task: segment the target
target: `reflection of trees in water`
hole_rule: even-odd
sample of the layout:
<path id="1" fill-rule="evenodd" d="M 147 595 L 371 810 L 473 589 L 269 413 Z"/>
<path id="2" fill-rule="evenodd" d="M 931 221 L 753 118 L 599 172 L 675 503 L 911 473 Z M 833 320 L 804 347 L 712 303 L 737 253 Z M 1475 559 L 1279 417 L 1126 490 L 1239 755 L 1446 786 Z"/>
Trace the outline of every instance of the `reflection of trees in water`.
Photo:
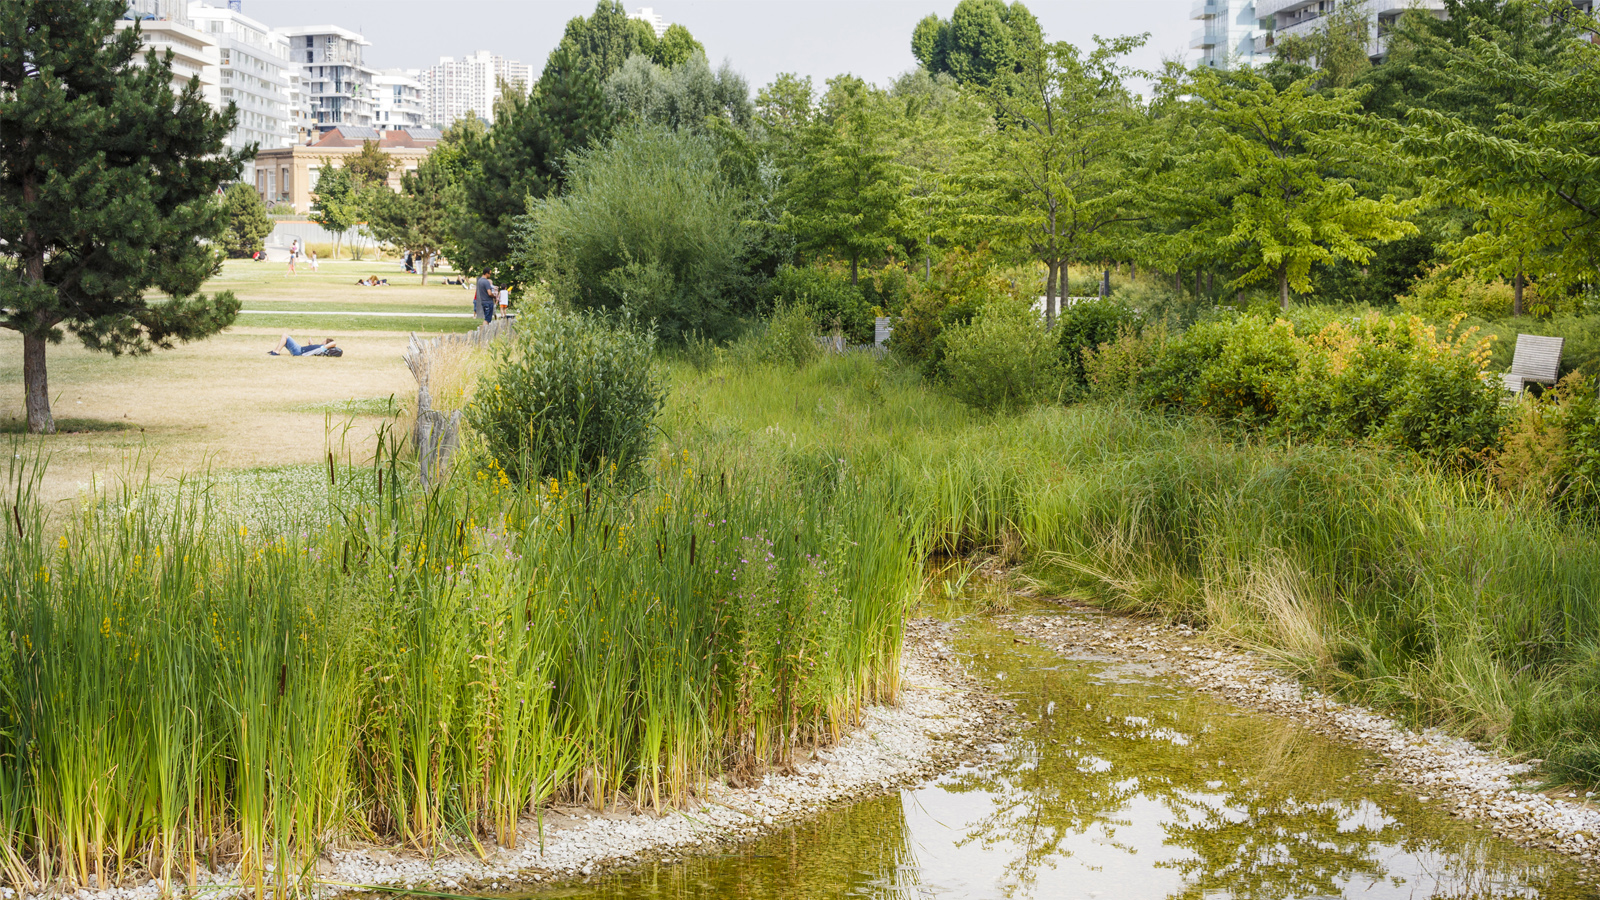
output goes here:
<path id="1" fill-rule="evenodd" d="M 653 900 L 660 898 L 718 897 L 733 900 L 776 900 L 780 898 L 867 897 L 884 900 L 909 900 L 925 896 L 918 883 L 919 869 L 909 838 L 900 797 L 895 795 L 846 806 L 760 841 L 740 847 L 737 855 L 687 860 L 679 865 L 647 867 L 635 873 L 609 878 L 582 891 L 559 896 Z"/>
<path id="2" fill-rule="evenodd" d="M 1527 872 L 1518 861 L 1484 859 L 1488 844 L 1465 832 L 1447 850 L 1434 834 L 1396 823 L 1381 797 L 1360 801 L 1360 754 L 1269 718 L 1231 716 L 1217 703 L 1192 696 L 1166 700 L 1156 684 L 1100 684 L 1070 665 L 1045 674 L 1027 666 L 1007 673 L 1021 711 L 1035 721 L 1015 740 L 1010 757 L 948 779 L 943 786 L 954 792 L 984 791 L 992 797 L 992 811 L 969 829 L 961 842 L 1012 854 L 1005 867 L 1008 895 L 1025 895 L 1051 858 L 1071 856 L 1070 838 L 1099 830 L 1099 843 L 1135 852 L 1116 840 L 1130 802 L 1140 797 L 1158 800 L 1172 815 L 1163 826 L 1167 845 L 1188 857 L 1159 864 L 1183 873 L 1188 884 L 1175 896 L 1188 898 L 1219 894 L 1264 899 L 1340 893 L 1342 884 L 1393 881 L 1387 859 L 1401 853 L 1422 859 L 1431 867 L 1428 877 L 1452 896 L 1505 896 L 1490 885 L 1520 897 Z M 1053 715 L 1040 707 L 1054 699 Z"/>

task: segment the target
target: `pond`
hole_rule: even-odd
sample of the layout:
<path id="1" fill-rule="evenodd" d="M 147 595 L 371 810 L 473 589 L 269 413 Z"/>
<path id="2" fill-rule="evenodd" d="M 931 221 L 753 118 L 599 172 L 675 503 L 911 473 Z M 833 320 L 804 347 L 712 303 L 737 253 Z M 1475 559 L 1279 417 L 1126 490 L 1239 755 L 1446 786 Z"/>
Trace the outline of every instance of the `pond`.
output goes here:
<path id="1" fill-rule="evenodd" d="M 990 621 L 969 618 L 957 643 L 975 673 L 996 692 L 1014 701 L 1025 724 L 1011 741 L 993 746 L 983 759 L 922 787 L 838 809 L 751 844 L 741 854 L 659 863 L 523 896 L 543 898 L 955 898 L 1261 898 L 1600 898 L 1593 874 L 1564 856 L 1523 849 L 1447 815 L 1439 805 L 1373 779 L 1377 759 L 1282 719 L 1249 713 L 1186 689 L 1146 666 L 1110 658 L 1068 658 L 1014 640 Z"/>

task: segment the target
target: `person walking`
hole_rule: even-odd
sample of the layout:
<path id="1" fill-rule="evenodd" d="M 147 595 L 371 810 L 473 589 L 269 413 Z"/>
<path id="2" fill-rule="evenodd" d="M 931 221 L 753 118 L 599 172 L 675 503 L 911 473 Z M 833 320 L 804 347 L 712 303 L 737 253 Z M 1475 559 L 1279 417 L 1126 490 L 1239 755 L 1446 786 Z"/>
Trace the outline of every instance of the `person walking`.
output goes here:
<path id="1" fill-rule="evenodd" d="M 314 250 L 309 251 L 309 261 L 312 273 L 316 273 L 318 270 L 318 260 L 317 255 Z"/>
<path id="2" fill-rule="evenodd" d="M 288 268 L 287 275 L 291 276 L 296 274 L 296 263 L 299 252 L 298 238 L 291 242 L 289 251 Z"/>
<path id="3" fill-rule="evenodd" d="M 485 269 L 477 280 L 475 297 L 476 313 L 487 323 L 493 321 L 498 292 L 496 287 L 490 279 L 491 270 Z"/>

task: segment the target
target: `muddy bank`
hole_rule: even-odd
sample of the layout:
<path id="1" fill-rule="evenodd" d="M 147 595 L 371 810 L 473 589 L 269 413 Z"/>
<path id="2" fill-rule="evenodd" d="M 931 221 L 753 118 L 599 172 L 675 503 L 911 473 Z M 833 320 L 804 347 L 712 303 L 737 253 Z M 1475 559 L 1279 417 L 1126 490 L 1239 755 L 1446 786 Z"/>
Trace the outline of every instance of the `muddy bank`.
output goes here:
<path id="1" fill-rule="evenodd" d="M 1411 786 L 1423 800 L 1525 846 L 1555 850 L 1592 863 L 1600 856 L 1600 811 L 1591 792 L 1573 791 L 1551 796 L 1534 790 L 1536 761 L 1516 761 L 1500 757 L 1438 730 L 1410 731 L 1383 715 L 1327 697 L 1271 666 L 1257 654 L 1219 646 L 1188 627 L 1114 615 L 1071 604 L 1069 615 L 1020 615 L 995 617 L 998 624 L 1064 654 L 1098 653 L 1135 660 L 1176 676 L 1185 684 L 1251 710 L 1284 716 L 1323 734 L 1377 753 L 1384 762 L 1372 775 Z"/>

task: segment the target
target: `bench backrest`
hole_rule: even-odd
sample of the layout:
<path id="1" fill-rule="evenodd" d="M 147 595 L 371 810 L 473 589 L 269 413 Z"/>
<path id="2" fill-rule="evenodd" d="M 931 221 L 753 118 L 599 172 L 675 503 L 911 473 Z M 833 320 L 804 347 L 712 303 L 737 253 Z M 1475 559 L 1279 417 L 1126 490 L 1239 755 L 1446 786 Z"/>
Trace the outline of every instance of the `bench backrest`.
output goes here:
<path id="1" fill-rule="evenodd" d="M 1565 338 L 1519 334 L 1517 340 L 1510 374 L 1552 384 L 1557 380 Z"/>

